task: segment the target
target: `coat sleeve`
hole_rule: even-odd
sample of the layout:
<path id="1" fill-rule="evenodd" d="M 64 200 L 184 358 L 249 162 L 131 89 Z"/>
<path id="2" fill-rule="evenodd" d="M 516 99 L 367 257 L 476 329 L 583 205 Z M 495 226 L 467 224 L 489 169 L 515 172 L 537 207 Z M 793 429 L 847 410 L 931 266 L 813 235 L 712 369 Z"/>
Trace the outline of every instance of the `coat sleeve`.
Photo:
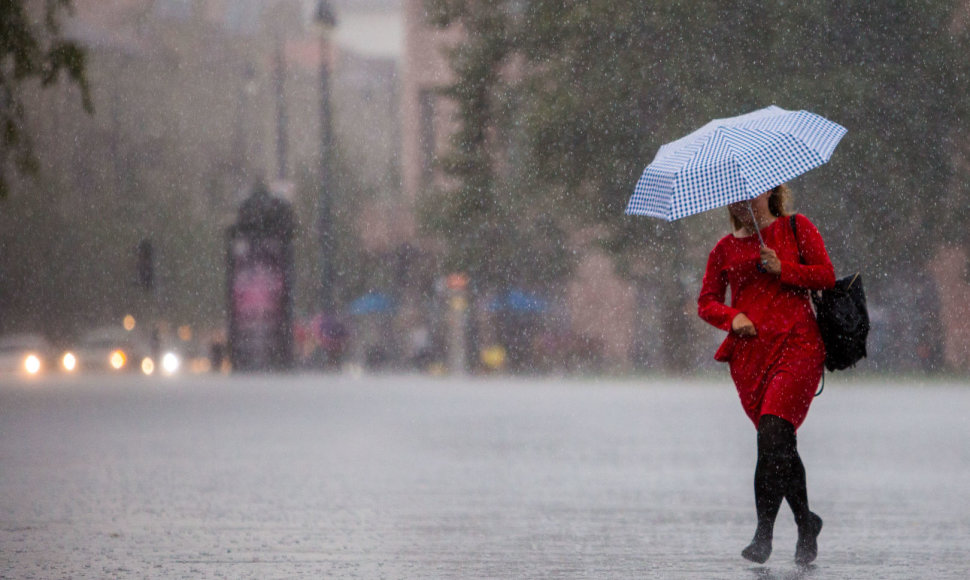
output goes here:
<path id="1" fill-rule="evenodd" d="M 798 214 L 796 218 L 797 226 L 796 238 L 801 258 L 801 262 L 782 262 L 780 281 L 784 284 L 814 290 L 831 289 L 835 283 L 834 269 L 827 252 L 822 237 L 814 224 L 805 216 Z"/>
<path id="2" fill-rule="evenodd" d="M 734 318 L 740 311 L 726 304 L 725 301 L 728 284 L 724 271 L 721 266 L 722 254 L 716 246 L 709 256 L 702 283 L 702 287 L 698 301 L 698 313 L 701 318 L 710 324 L 725 331 L 731 331 L 731 324 Z"/>

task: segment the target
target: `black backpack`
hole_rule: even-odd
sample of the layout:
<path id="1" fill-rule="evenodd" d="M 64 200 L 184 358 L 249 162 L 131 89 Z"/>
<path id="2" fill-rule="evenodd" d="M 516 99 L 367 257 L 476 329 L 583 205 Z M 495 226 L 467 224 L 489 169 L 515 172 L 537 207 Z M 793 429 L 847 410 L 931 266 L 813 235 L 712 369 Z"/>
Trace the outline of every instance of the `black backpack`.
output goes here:
<path id="1" fill-rule="evenodd" d="M 860 272 L 837 280 L 832 289 L 810 292 L 815 311 L 816 317 L 826 350 L 825 367 L 830 371 L 843 370 L 853 366 L 860 360 L 867 356 L 866 342 L 870 326 L 864 289 Z M 796 218 L 793 214 L 789 220 L 798 245 Z"/>

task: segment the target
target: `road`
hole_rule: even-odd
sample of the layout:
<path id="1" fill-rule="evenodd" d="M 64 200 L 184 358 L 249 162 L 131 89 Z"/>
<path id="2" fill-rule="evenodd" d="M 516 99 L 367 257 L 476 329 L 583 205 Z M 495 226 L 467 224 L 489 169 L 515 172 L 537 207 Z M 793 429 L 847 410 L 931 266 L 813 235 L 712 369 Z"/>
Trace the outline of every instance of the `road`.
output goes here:
<path id="1" fill-rule="evenodd" d="M 0 578 L 481 578 L 860 579 L 966 578 L 970 565 L 970 387 L 966 380 L 893 382 L 832 377 L 798 435 L 813 507 L 825 520 L 817 565 L 802 569 L 792 563 L 796 531 L 787 507 L 781 508 L 773 557 L 761 567 L 738 556 L 754 529 L 752 483 L 756 439 L 727 379 L 676 379 L 433 378 L 413 376 L 292 375 L 284 376 L 145 378 L 94 377 L 0 382 Z"/>

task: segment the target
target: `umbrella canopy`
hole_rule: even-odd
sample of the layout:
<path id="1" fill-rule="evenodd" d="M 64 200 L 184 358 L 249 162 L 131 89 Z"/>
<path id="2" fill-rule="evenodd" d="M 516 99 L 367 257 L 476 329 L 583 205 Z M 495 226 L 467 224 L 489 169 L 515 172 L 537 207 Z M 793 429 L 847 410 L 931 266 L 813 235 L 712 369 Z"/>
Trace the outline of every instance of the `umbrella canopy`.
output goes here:
<path id="1" fill-rule="evenodd" d="M 741 116 L 714 120 L 691 134 L 661 147 L 653 161 L 644 169 L 626 209 L 627 214 L 652 216 L 670 221 L 733 203 L 752 199 L 763 193 L 828 161 L 838 143 L 847 131 L 844 127 L 808 111 L 787 111 L 774 105 Z"/>
<path id="2" fill-rule="evenodd" d="M 507 311 L 519 313 L 541 313 L 546 312 L 549 308 L 548 301 L 538 295 L 534 294 L 518 289 L 512 289 L 507 292 L 497 297 L 490 302 L 488 309 L 491 311 Z"/>
<path id="3" fill-rule="evenodd" d="M 369 292 L 354 300 L 350 305 L 348 310 L 350 314 L 355 315 L 383 313 L 393 310 L 394 306 L 394 302 L 392 298 L 386 294 L 377 292 Z"/>

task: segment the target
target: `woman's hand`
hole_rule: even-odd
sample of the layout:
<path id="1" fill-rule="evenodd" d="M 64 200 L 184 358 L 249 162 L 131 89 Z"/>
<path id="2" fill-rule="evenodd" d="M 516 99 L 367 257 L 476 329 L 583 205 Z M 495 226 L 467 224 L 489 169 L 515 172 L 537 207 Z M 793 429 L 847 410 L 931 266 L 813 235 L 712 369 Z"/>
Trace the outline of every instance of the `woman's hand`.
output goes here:
<path id="1" fill-rule="evenodd" d="M 765 271 L 774 275 L 781 275 L 781 262 L 776 253 L 773 249 L 763 246 L 760 248 L 760 256 L 761 264 Z"/>
<path id="2" fill-rule="evenodd" d="M 732 331 L 742 337 L 752 337 L 757 335 L 757 331 L 752 321 L 743 313 L 738 313 L 732 321 Z"/>

